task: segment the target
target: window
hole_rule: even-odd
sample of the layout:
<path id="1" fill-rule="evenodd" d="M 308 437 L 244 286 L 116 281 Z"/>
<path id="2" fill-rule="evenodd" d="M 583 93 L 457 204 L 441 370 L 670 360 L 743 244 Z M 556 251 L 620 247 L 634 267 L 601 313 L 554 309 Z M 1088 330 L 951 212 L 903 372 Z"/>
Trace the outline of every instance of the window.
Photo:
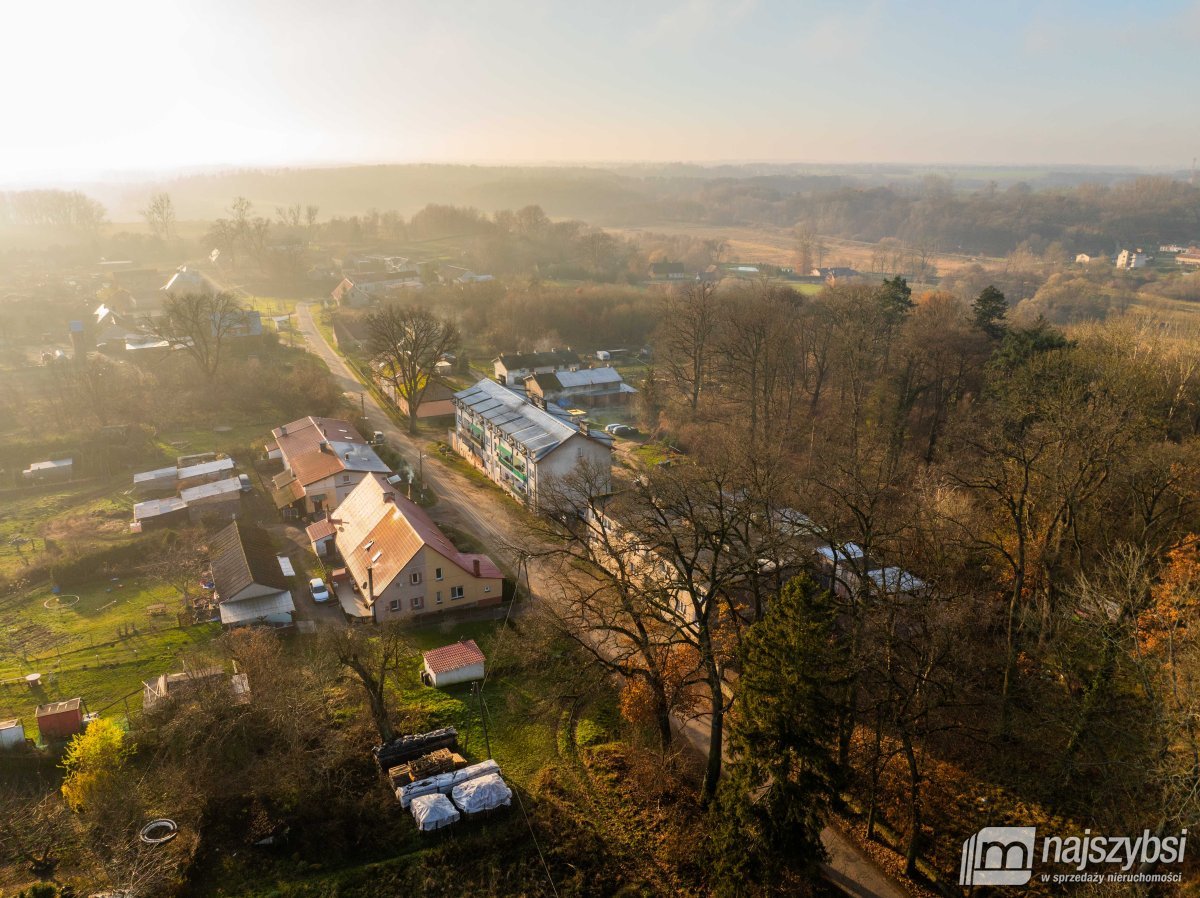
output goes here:
<path id="1" fill-rule="evenodd" d="M 443 598 L 442 591 L 436 591 L 436 604 L 443 604 Z"/>
<path id="2" fill-rule="evenodd" d="M 343 483 L 349 483 L 351 478 L 349 474 L 344 474 L 343 477 Z"/>
<path id="3" fill-rule="evenodd" d="M 401 604 L 399 599 L 393 599 L 390 603 L 390 610 L 393 612 L 398 612 L 400 609 L 400 604 Z"/>
<path id="4" fill-rule="evenodd" d="M 435 569 L 435 579 L 439 581 L 443 580 L 443 573 L 441 567 Z"/>
<path id="5" fill-rule="evenodd" d="M 464 597 L 464 588 L 461 586 L 452 586 L 450 592 L 450 596 L 451 600 L 460 599 Z"/>
<path id="6" fill-rule="evenodd" d="M 423 608 L 424 601 L 423 596 L 418 596 L 411 599 L 410 606 L 412 610 L 418 610 Z"/>
<path id="7" fill-rule="evenodd" d="M 410 576 L 410 580 L 411 584 L 416 585 L 422 583 L 422 576 L 421 572 L 412 572 Z"/>

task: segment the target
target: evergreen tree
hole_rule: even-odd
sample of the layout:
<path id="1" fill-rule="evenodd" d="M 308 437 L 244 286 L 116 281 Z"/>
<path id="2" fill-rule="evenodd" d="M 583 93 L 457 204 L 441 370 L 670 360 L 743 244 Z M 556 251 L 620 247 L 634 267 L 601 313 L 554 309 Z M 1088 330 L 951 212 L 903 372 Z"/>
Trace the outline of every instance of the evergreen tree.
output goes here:
<path id="1" fill-rule="evenodd" d="M 993 286 L 989 284 L 972 303 L 973 320 L 975 325 L 993 339 L 1001 339 L 1007 330 L 1005 319 L 1008 307 L 1007 301 L 1003 293 Z"/>
<path id="2" fill-rule="evenodd" d="M 834 636 L 835 611 L 831 596 L 804 577 L 789 582 L 762 619 L 748 630 L 744 644 L 742 673 L 729 738 L 732 757 L 715 806 L 712 828 L 716 859 L 716 894 L 730 896 L 801 894 L 815 880 L 817 864 L 825 858 L 820 835 L 828 811 L 837 794 L 838 780 L 834 749 L 835 689 L 846 664 Z"/>
<path id="3" fill-rule="evenodd" d="M 906 280 L 898 275 L 893 278 L 883 280 L 880 290 L 880 301 L 888 318 L 897 322 L 916 306 L 911 297 L 912 292 Z"/>

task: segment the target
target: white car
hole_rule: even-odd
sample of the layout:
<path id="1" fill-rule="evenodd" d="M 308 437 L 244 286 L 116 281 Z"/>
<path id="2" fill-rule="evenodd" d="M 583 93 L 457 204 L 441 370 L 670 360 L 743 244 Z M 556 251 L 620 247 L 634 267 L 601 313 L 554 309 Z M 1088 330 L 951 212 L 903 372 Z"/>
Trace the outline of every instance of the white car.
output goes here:
<path id="1" fill-rule="evenodd" d="M 329 591 L 322 578 L 313 578 L 310 582 L 310 591 L 315 602 L 323 603 L 329 600 L 330 596 Z"/>

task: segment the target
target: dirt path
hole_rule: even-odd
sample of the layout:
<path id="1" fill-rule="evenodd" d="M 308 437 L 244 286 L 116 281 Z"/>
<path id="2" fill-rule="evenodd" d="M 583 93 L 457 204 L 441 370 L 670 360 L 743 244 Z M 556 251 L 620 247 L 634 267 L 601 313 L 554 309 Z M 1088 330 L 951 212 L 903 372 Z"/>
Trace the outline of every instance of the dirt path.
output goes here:
<path id="1" fill-rule="evenodd" d="M 475 483 L 450 467 L 431 451 L 432 441 L 413 437 L 395 424 L 371 394 L 366 393 L 348 365 L 317 329 L 308 304 L 297 305 L 298 324 L 310 350 L 326 363 L 343 391 L 363 394 L 363 407 L 371 429 L 381 431 L 389 442 L 413 461 L 422 450 L 427 453 L 423 463 L 425 478 L 440 499 L 430 513 L 435 519 L 471 534 L 511 568 L 515 567 L 516 555 L 510 548 L 522 544 L 526 533 L 521 516 L 496 489 Z M 905 891 L 839 830 L 828 826 L 821 835 L 830 857 L 825 871 L 831 882 L 855 898 L 910 898 Z M 703 755 L 707 755 L 710 728 L 702 718 L 679 722 L 678 732 Z M 528 571 L 530 593 L 535 597 L 548 598 L 556 591 L 549 576 L 535 564 L 530 564 Z"/>

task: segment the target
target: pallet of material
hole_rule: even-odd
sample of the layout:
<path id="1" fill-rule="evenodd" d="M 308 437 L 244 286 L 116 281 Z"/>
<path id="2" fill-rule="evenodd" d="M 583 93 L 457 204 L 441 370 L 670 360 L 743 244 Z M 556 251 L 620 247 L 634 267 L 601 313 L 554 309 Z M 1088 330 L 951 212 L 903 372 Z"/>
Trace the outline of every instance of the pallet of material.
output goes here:
<path id="1" fill-rule="evenodd" d="M 403 808 L 408 809 L 412 800 L 417 797 L 434 793 L 450 794 L 454 787 L 477 777 L 500 773 L 500 768 L 494 760 L 490 759 L 455 771 L 439 774 L 395 789 L 396 795 Z"/>
<path id="2" fill-rule="evenodd" d="M 457 730 L 451 726 L 421 734 L 404 735 L 373 748 L 372 752 L 382 772 L 386 773 L 392 768 L 441 748 L 457 750 Z"/>
<path id="3" fill-rule="evenodd" d="M 448 749 L 439 749 L 434 752 L 388 770 L 388 777 L 393 789 L 406 785 L 418 780 L 465 767 L 467 762 L 461 755 L 452 752 Z"/>

